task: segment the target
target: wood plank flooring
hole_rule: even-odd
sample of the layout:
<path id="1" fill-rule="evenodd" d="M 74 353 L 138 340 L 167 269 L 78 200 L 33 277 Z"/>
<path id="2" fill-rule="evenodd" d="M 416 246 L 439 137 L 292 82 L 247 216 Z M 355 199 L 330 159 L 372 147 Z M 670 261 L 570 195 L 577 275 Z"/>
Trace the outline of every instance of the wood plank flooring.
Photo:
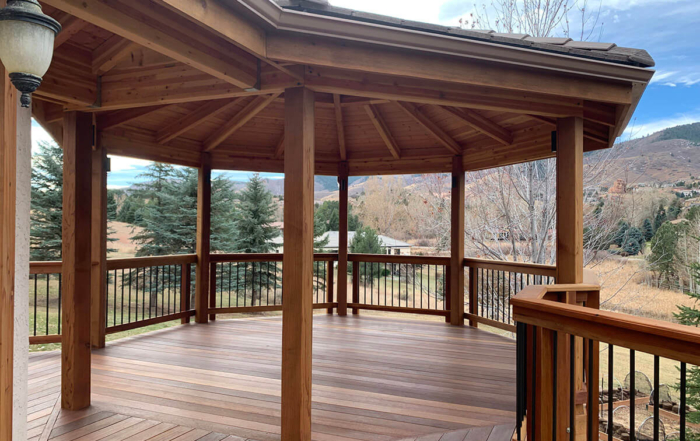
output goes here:
<path id="1" fill-rule="evenodd" d="M 206 325 L 185 325 L 114 342 L 104 349 L 93 351 L 92 407 L 78 412 L 59 411 L 60 386 L 60 353 L 31 353 L 29 379 L 29 440 L 86 441 L 128 440 L 275 441 L 280 439 L 281 318 L 259 319 L 222 320 Z M 345 317 L 318 315 L 314 316 L 312 441 L 376 440 L 465 441 L 506 441 L 512 437 L 515 419 L 515 346 L 513 340 L 468 327 L 454 327 L 438 322 L 360 316 Z"/>

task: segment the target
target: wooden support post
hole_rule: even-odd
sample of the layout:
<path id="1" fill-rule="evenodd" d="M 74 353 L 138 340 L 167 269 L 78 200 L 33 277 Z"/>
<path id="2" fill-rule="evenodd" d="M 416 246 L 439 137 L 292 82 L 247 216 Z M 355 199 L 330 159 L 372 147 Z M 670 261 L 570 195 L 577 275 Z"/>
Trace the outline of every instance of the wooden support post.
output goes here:
<path id="1" fill-rule="evenodd" d="M 188 262 L 188 264 L 182 264 L 181 269 L 181 273 L 180 278 L 181 282 L 180 289 L 180 312 L 187 311 L 190 309 L 191 283 L 191 266 Z M 186 324 L 190 323 L 190 315 L 182 318 L 181 320 L 181 324 Z"/>
<path id="2" fill-rule="evenodd" d="M 92 149 L 94 142 L 92 114 L 80 112 L 67 112 L 64 116 L 64 126 L 63 149 L 64 153 L 63 176 L 62 285 L 62 388 L 61 392 L 62 408 L 68 410 L 79 410 L 90 406 L 91 376 L 91 337 L 90 333 L 91 319 L 92 239 Z"/>
<path id="3" fill-rule="evenodd" d="M 334 269 L 335 271 L 334 265 L 334 261 L 332 260 L 327 262 L 326 275 L 326 287 L 327 287 L 326 291 L 327 295 L 326 302 L 330 303 L 334 303 Z M 327 313 L 333 315 L 333 307 L 329 307 L 327 310 Z"/>
<path id="4" fill-rule="evenodd" d="M 452 163 L 451 217 L 451 249 L 450 272 L 450 290 L 449 295 L 451 299 L 450 306 L 450 323 L 453 325 L 464 325 L 464 269 L 463 265 L 464 259 L 465 187 L 465 176 L 462 156 L 454 156 Z"/>
<path id="5" fill-rule="evenodd" d="M 469 270 L 469 311 L 472 316 L 478 316 L 478 269 L 470 265 Z M 469 323 L 471 327 L 478 327 L 478 323 L 476 320 L 470 319 Z"/>
<path id="6" fill-rule="evenodd" d="M 285 299 L 283 303 L 281 433 L 281 441 L 305 441 L 311 439 L 311 395 L 313 304 L 313 279 L 314 257 L 313 241 L 314 231 L 314 144 L 315 138 L 314 93 L 306 88 L 294 88 L 285 90 L 285 150 L 284 159 L 285 181 L 284 228 L 283 285 Z"/>
<path id="7" fill-rule="evenodd" d="M 106 311 L 106 283 L 107 225 L 107 159 L 106 150 L 98 145 L 92 152 L 92 261 L 91 318 L 91 343 L 93 348 L 105 348 Z"/>
<path id="8" fill-rule="evenodd" d="M 17 91 L 11 83 L 2 64 L 0 63 L 0 229 L 0 440 L 11 440 L 13 431 L 13 366 L 15 307 L 14 303 L 15 277 L 16 176 L 17 130 Z M 5 0 L 0 0 L 0 6 L 4 6 Z"/>
<path id="9" fill-rule="evenodd" d="M 338 306 L 337 311 L 339 316 L 347 316 L 347 310 L 348 249 L 348 163 L 343 161 L 339 166 L 338 176 L 339 190 L 339 235 L 338 239 L 339 243 L 338 254 L 338 286 L 337 290 Z"/>
<path id="10" fill-rule="evenodd" d="M 208 304 L 210 260 L 210 231 L 211 209 L 211 155 L 208 153 L 202 153 L 202 162 L 199 169 L 198 178 L 197 221 L 197 228 L 196 247 L 197 261 L 195 287 L 195 302 L 196 314 L 195 319 L 197 323 L 208 323 Z"/>
<path id="11" fill-rule="evenodd" d="M 557 254 L 557 283 L 583 283 L 583 119 L 579 117 L 561 118 L 557 123 Z"/>

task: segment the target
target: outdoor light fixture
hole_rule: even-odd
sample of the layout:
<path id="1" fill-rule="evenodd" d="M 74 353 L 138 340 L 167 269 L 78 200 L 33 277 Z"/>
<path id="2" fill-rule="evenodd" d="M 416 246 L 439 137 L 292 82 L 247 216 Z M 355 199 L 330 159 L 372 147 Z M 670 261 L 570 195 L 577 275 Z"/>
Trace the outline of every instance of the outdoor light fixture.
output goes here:
<path id="1" fill-rule="evenodd" d="M 9 77 L 12 83 L 21 94 L 20 100 L 22 107 L 30 107 L 30 95 L 40 86 L 43 76 L 49 68 L 52 59 L 55 35 L 61 30 L 61 26 L 57 21 L 43 13 L 41 6 L 37 0 L 9 0 L 6 7 L 0 10 L 0 59 L 9 73 Z"/>

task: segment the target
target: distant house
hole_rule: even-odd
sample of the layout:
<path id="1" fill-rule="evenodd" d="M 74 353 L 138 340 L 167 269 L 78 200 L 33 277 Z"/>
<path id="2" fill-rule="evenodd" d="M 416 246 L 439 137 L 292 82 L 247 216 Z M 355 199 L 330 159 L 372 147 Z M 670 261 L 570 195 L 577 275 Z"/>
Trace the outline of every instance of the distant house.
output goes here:
<path id="1" fill-rule="evenodd" d="M 411 255 L 412 244 L 407 243 L 384 235 L 379 235 L 378 237 L 386 251 L 386 254 L 397 255 Z M 322 248 L 322 252 L 331 253 L 337 253 L 339 248 L 339 231 L 330 231 L 325 233 L 321 237 L 322 240 L 328 239 L 327 244 Z M 273 242 L 276 246 L 276 251 L 280 253 L 283 252 L 283 234 L 273 240 Z M 355 231 L 348 231 L 348 244 L 351 244 L 355 234 Z"/>
<path id="2" fill-rule="evenodd" d="M 697 196 L 700 192 L 696 189 L 678 188 L 674 188 L 673 191 L 674 193 L 679 194 L 686 198 L 691 197 Z"/>

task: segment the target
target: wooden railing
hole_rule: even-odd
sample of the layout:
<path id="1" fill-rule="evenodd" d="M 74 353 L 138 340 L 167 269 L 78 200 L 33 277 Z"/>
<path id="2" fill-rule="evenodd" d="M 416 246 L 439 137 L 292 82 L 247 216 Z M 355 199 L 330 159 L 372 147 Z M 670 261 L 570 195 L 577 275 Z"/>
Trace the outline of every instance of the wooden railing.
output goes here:
<path id="1" fill-rule="evenodd" d="M 554 283 L 556 276 L 556 267 L 552 265 L 544 265 L 516 262 L 499 261 L 482 259 L 464 258 L 464 266 L 466 271 L 465 280 L 467 311 L 464 316 L 472 325 L 483 324 L 515 333 L 516 328 L 510 301 L 517 293 L 527 286 L 532 285 L 548 285 Z"/>
<path id="2" fill-rule="evenodd" d="M 421 314 L 438 315 L 448 317 L 450 305 L 449 297 L 449 269 L 450 259 L 445 257 L 385 255 L 350 254 L 347 260 L 351 262 L 352 280 L 352 299 L 348 306 L 356 315 L 360 309 Z"/>
<path id="3" fill-rule="evenodd" d="M 61 273 L 62 263 L 58 262 L 30 262 L 29 294 L 29 326 L 30 344 L 43 344 L 60 342 L 61 322 Z"/>
<path id="4" fill-rule="evenodd" d="M 527 424 L 519 429 L 527 433 L 527 440 L 577 440 L 618 439 L 613 430 L 628 432 L 620 438 L 643 440 L 687 439 L 686 404 L 688 364 L 700 366 L 700 331 L 696 328 L 619 313 L 599 310 L 599 286 L 581 285 L 530 286 L 521 291 L 512 301 L 515 318 L 518 323 L 518 421 Z M 661 409 L 660 361 L 663 357 L 678 362 L 679 375 L 677 413 Z M 635 381 L 639 372 L 635 364 L 641 352 L 653 360 L 653 386 L 650 394 L 642 398 Z M 629 355 L 629 385 L 614 384 L 615 348 L 623 348 Z M 604 343 L 603 350 L 607 352 L 607 369 L 600 375 L 600 343 Z M 627 405 L 627 416 L 615 418 L 615 410 Z M 602 399 L 598 388 L 601 381 L 607 382 Z M 664 428 L 664 422 L 675 421 L 674 427 Z M 650 412 L 649 416 L 639 416 L 640 411 Z"/>
<path id="5" fill-rule="evenodd" d="M 283 270 L 283 254 L 211 254 L 210 261 L 209 313 L 212 319 L 218 314 L 258 312 L 281 311 L 283 298 L 282 280 Z M 324 254 L 316 253 L 314 257 L 313 283 L 314 291 L 314 309 L 327 309 L 330 314 L 337 305 L 334 301 L 335 262 L 338 258 L 337 254 Z"/>

